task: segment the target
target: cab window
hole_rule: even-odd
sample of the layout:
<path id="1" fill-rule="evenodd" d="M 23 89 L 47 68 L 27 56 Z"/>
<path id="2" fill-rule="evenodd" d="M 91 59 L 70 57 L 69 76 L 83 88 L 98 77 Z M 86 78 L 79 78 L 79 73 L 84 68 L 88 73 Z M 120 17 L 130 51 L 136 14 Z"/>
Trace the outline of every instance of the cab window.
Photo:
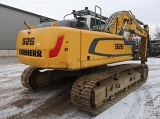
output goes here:
<path id="1" fill-rule="evenodd" d="M 91 18 L 90 29 L 99 30 L 100 30 L 104 27 L 105 23 L 106 22 L 101 21 L 101 27 L 100 24 L 100 20 L 96 19 L 96 24 L 95 22 L 95 18 Z"/>

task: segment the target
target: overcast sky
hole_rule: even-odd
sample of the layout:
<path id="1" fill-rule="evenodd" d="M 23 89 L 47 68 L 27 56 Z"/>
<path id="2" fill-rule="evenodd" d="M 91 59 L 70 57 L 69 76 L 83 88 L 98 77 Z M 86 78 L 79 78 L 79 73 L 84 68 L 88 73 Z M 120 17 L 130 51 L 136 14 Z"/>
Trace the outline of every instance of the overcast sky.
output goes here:
<path id="1" fill-rule="evenodd" d="M 144 22 L 142 23 L 148 24 L 150 28 L 150 34 L 153 35 L 155 31 L 155 27 L 158 26 L 160 26 L 160 0 L 0 0 L 0 3 L 21 9 L 27 11 L 41 15 L 52 18 L 58 20 L 63 19 L 63 16 L 69 13 L 71 13 L 72 10 L 81 10 L 85 8 L 83 7 L 88 7 L 89 9 L 94 11 L 94 6 L 97 5 L 101 7 L 102 9 L 102 15 L 108 17 L 113 13 L 117 11 L 124 10 L 131 10 L 134 15 L 135 13 L 136 18 L 142 21 Z"/>

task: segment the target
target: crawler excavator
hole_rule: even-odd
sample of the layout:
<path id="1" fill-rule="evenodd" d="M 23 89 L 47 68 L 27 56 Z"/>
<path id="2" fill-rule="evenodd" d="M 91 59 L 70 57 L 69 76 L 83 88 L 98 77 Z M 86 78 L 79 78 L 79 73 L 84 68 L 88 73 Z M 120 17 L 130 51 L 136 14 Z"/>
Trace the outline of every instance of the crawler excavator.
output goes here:
<path id="1" fill-rule="evenodd" d="M 33 91 L 37 91 L 48 88 L 59 80 L 63 79 L 68 80 L 76 77 L 71 90 L 71 103 L 79 109 L 96 114 L 97 114 L 105 110 L 127 95 L 132 92 L 146 82 L 148 75 L 148 66 L 146 66 L 149 31 L 148 25 L 142 25 L 140 21 L 129 11 L 119 11 L 114 13 L 108 18 L 101 15 L 101 7 L 95 6 L 95 12 L 90 11 L 87 7 L 84 10 L 76 11 L 74 9 L 72 13 L 75 19 L 71 20 L 66 20 L 66 15 L 64 20 L 42 23 L 35 26 L 30 26 L 26 21 L 25 23 L 28 28 L 27 30 L 23 30 L 19 32 L 16 45 L 16 49 L 18 60 L 22 63 L 30 66 L 23 71 L 21 78 L 22 85 Z M 132 49 L 124 43 L 125 39 L 123 36 L 124 31 L 128 31 L 141 37 L 141 64 L 123 64 L 121 63 L 117 65 L 115 63 L 131 60 L 132 58 Z M 99 7 L 99 15 L 96 11 Z"/>

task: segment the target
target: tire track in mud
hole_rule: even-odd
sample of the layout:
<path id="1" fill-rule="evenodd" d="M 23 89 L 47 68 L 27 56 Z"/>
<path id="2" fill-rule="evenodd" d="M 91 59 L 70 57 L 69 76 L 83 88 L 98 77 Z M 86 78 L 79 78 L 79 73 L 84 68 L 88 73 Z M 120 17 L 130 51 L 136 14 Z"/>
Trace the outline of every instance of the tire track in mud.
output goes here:
<path id="1" fill-rule="evenodd" d="M 86 114 L 87 113 L 81 111 L 77 109 L 73 109 L 75 108 L 72 109 L 67 113 L 61 117 L 60 118 L 61 119 L 94 119 L 94 117 L 90 116 L 92 115 Z M 58 118 L 58 119 L 59 119 L 59 118 Z"/>
<path id="2" fill-rule="evenodd" d="M 144 110 L 142 117 L 142 119 L 151 119 L 152 113 L 153 115 L 154 107 L 154 101 L 151 94 L 148 89 L 147 89 L 143 91 L 144 96 L 144 100 L 145 102 L 143 106 Z"/>
<path id="3" fill-rule="evenodd" d="M 155 119 L 159 119 L 160 117 L 160 100 L 158 97 L 160 96 L 159 93 L 153 100 L 151 93 L 150 94 L 149 89 L 153 89 L 159 87 L 160 87 L 160 83 L 155 83 L 157 84 L 145 85 L 140 88 L 141 92 L 142 90 L 144 94 L 144 100 L 145 102 L 143 106 L 144 111 L 142 117 L 142 119 L 152 119 L 150 118 Z M 159 69 L 159 67 L 160 65 L 150 65 L 149 67 L 149 71 L 153 72 L 148 76 L 151 78 L 153 78 L 156 76 L 154 74 L 151 74 L 155 71 L 158 71 Z M 157 105 L 155 107 L 155 104 L 154 104 L 157 98 L 158 99 L 159 99 L 159 101 Z M 159 77 L 159 76 L 157 73 L 158 77 Z M 151 75 L 153 75 L 155 76 L 153 76 Z"/>
<path id="4" fill-rule="evenodd" d="M 4 86 L 6 84 L 7 85 L 14 84 L 18 82 L 18 86 L 20 81 L 21 82 L 20 77 L 21 76 L 17 76 L 12 78 L 11 77 L 7 78 L 6 77 L 4 81 L 2 78 L 2 81 L 0 77 L 0 88 L 4 88 L 3 84 Z M 20 84 L 21 84 L 21 83 L 20 83 Z"/>
<path id="5" fill-rule="evenodd" d="M 18 91 L 19 90 L 14 90 L 13 89 L 12 94 L 8 95 L 6 94 L 5 93 L 6 97 L 4 97 L 4 101 L 6 101 L 3 107 L 3 109 L 0 109 L 0 118 L 16 118 L 16 116 L 23 115 L 21 116 L 25 115 L 38 107 L 39 107 L 44 104 L 46 100 L 53 96 L 53 97 L 59 93 L 63 91 L 62 90 L 58 88 L 56 88 L 39 92 L 35 93 L 36 92 L 31 92 L 27 89 L 23 87 L 22 88 L 22 89 Z M 28 99 L 31 102 L 29 103 L 28 103 Z M 8 99 L 8 98 L 12 98 L 13 99 Z M 65 87 L 66 86 L 62 87 L 65 88 Z M 11 111 L 6 111 L 9 110 Z M 27 103 L 25 103 L 26 101 Z M 16 91 L 18 92 L 15 92 Z M 9 101 L 10 100 L 12 101 Z"/>
<path id="6" fill-rule="evenodd" d="M 19 78 L 21 73 L 25 68 L 27 66 L 25 66 L 17 64 L 15 65 L 10 65 L 2 66 L 2 71 L 0 68 L 0 89 L 2 89 L 4 93 L 3 97 L 0 97 L 5 100 L 12 96 L 12 101 L 5 102 L 5 105 L 2 106 L 4 107 L 0 109 L 2 114 L 4 114 L 0 116 L 1 117 L 14 119 L 12 118 L 20 118 L 18 119 L 25 118 L 44 118 L 55 118 L 60 119 L 58 118 L 63 118 L 65 119 L 69 117 L 72 118 L 77 118 L 78 115 L 80 119 L 81 119 L 81 115 L 83 115 L 84 119 L 88 119 L 91 116 L 74 108 L 69 101 L 70 99 L 70 93 L 71 85 L 67 88 L 66 89 L 65 85 L 61 87 L 62 90 L 58 91 L 60 88 L 53 90 L 52 89 L 49 91 L 44 91 L 36 93 L 32 93 L 27 90 L 21 86 L 21 84 L 17 86 L 17 82 L 18 84 L 20 83 L 20 79 Z M 53 91 L 53 93 L 56 93 L 55 91 L 61 92 L 57 95 L 52 94 L 52 92 Z M 53 95 L 49 98 L 44 97 L 44 99 L 42 99 L 44 95 L 45 96 L 50 97 L 47 95 Z M 9 88 L 9 87 L 12 83 L 17 87 L 15 88 L 14 86 Z M 10 112 L 4 113 L 4 112 L 11 109 L 11 114 Z M 15 110 L 16 112 L 12 111 Z M 17 111 L 20 110 L 22 111 Z"/>
<path id="7" fill-rule="evenodd" d="M 155 71 L 159 70 L 159 68 L 160 66 L 156 67 L 153 67 L 149 68 L 149 71 Z"/>
<path id="8" fill-rule="evenodd" d="M 158 100 L 157 104 L 154 108 L 154 109 L 152 117 L 154 117 L 156 119 L 160 119 L 160 94 L 156 97 Z"/>
<path id="9" fill-rule="evenodd" d="M 0 114 L 1 116 L 1 111 L 3 111 L 11 107 L 12 107 L 12 103 L 13 103 L 18 100 L 19 100 L 19 98 L 23 97 L 19 94 L 25 89 L 22 87 L 16 87 L 18 88 L 12 87 L 13 88 L 9 89 L 8 88 L 4 90 L 2 90 L 2 92 L 0 94 L 0 102 L 2 102 L 4 103 L 1 103 L 0 110 Z"/>
<path id="10" fill-rule="evenodd" d="M 155 88 L 160 87 L 160 83 L 158 83 L 156 84 L 146 85 L 142 86 L 138 89 L 136 90 L 140 90 L 143 91 L 143 90 Z"/>
<path id="11" fill-rule="evenodd" d="M 88 114 L 80 111 L 76 109 L 71 105 L 70 101 L 70 97 L 71 85 L 66 86 L 61 92 L 56 95 L 49 97 L 51 98 L 46 99 L 44 103 L 41 104 L 36 106 L 33 110 L 26 114 L 21 113 L 13 115 L 9 118 L 15 119 L 13 118 L 20 119 L 28 117 L 26 118 L 41 118 L 41 119 L 45 118 L 49 118 L 60 119 L 58 118 L 65 119 L 69 119 L 73 118 L 73 119 L 83 116 L 84 119 L 88 119 L 92 117 Z M 79 119 L 81 119 L 80 117 Z M 54 91 L 53 92 L 54 94 Z M 87 118 L 84 118 L 85 117 Z"/>
<path id="12" fill-rule="evenodd" d="M 23 71 L 24 67 L 23 69 L 20 69 L 16 70 L 18 69 L 14 70 L 14 69 L 10 71 L 5 70 L 7 71 L 0 71 L 0 78 L 6 78 L 18 76 L 19 77 Z"/>
<path id="13" fill-rule="evenodd" d="M 146 114 L 149 114 L 151 116 L 156 116 L 156 118 L 155 119 L 158 117 L 160 117 L 160 99 L 159 101 L 159 105 L 156 106 L 158 107 L 154 107 L 154 101 L 149 91 L 148 90 L 153 88 L 160 87 L 160 83 L 156 84 L 154 84 L 141 86 L 141 87 L 134 92 L 134 96 L 135 96 L 134 102 L 130 110 L 126 116 L 125 119 L 136 119 L 138 116 L 138 114 L 141 108 L 142 104 L 142 102 L 143 98 L 145 98 L 145 102 L 146 101 L 144 108 L 145 108 L 144 112 L 145 111 L 142 117 L 142 119 L 146 119 L 150 116 L 146 117 L 148 116 L 145 117 Z M 143 97 L 141 95 L 141 91 L 143 91 L 144 97 Z M 151 108 L 152 110 L 152 111 L 150 110 Z"/>
<path id="14" fill-rule="evenodd" d="M 135 97 L 134 102 L 130 110 L 126 116 L 125 119 L 136 119 L 138 115 L 139 111 L 141 107 L 141 97 L 142 99 L 140 92 L 141 91 L 135 91 L 134 94 Z"/>

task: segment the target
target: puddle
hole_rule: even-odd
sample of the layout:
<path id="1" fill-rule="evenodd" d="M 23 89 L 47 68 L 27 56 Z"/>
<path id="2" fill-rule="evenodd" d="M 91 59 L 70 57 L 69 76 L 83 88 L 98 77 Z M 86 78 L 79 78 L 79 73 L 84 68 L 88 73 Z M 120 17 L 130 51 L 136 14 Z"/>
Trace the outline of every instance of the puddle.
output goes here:
<path id="1" fill-rule="evenodd" d="M 31 103 L 32 101 L 32 99 L 23 99 L 16 101 L 13 103 L 11 104 L 19 108 L 23 108 L 23 106 Z"/>

